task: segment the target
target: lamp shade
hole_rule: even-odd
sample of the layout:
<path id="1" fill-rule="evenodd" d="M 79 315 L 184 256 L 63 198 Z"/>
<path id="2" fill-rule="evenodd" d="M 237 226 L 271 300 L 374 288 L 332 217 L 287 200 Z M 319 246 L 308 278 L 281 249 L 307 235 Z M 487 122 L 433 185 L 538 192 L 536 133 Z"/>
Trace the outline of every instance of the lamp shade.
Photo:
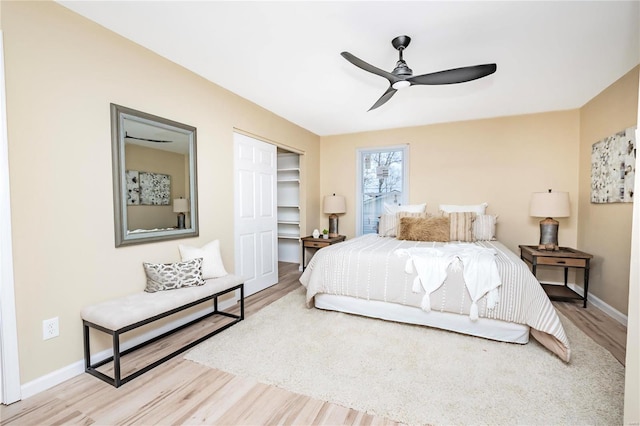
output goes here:
<path id="1" fill-rule="evenodd" d="M 570 209 L 569 192 L 553 192 L 550 190 L 547 192 L 537 192 L 532 194 L 530 205 L 530 216 L 535 217 L 570 217 Z"/>
<path id="2" fill-rule="evenodd" d="M 189 207 L 189 203 L 188 199 L 184 198 L 180 198 L 178 199 L 174 199 L 173 202 L 173 212 L 175 213 L 179 213 L 188 212 L 190 208 Z"/>
<path id="3" fill-rule="evenodd" d="M 323 203 L 324 213 L 329 214 L 341 214 L 346 212 L 346 202 L 344 196 L 337 196 L 334 194 L 329 196 L 325 196 Z"/>

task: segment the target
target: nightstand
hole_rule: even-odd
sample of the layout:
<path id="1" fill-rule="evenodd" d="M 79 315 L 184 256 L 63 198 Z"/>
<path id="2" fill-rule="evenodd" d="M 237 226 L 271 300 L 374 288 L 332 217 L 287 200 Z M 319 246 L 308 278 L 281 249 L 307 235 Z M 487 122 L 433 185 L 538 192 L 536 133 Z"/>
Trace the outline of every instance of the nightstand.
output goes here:
<path id="1" fill-rule="evenodd" d="M 546 284 L 541 283 L 544 290 L 551 300 L 567 301 L 574 300 L 583 300 L 583 308 L 587 307 L 588 287 L 590 260 L 594 257 L 590 254 L 566 247 L 560 247 L 559 250 L 539 250 L 537 246 L 518 245 L 521 250 L 521 259 L 531 265 L 533 275 L 536 276 L 536 271 L 538 266 L 560 267 L 564 268 L 564 286 L 560 285 Z M 567 286 L 568 268 L 576 268 L 584 270 L 584 296 L 582 296 Z"/>
<path id="2" fill-rule="evenodd" d="M 325 247 L 344 241 L 346 238 L 346 236 L 341 235 L 331 238 L 326 239 L 322 238 L 314 238 L 311 236 L 301 238 L 302 242 L 302 260 L 303 272 L 306 267 L 305 258 L 305 249 L 309 248 L 313 248 L 318 249 Z"/>

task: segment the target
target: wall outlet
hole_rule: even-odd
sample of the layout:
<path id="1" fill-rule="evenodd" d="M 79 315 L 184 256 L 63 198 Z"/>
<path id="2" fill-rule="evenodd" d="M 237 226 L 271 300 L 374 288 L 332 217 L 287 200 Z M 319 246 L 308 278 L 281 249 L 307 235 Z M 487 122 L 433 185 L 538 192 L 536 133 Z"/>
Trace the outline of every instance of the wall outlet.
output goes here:
<path id="1" fill-rule="evenodd" d="M 59 336 L 59 324 L 58 317 L 53 318 L 49 319 L 43 321 L 43 340 L 47 340 Z"/>

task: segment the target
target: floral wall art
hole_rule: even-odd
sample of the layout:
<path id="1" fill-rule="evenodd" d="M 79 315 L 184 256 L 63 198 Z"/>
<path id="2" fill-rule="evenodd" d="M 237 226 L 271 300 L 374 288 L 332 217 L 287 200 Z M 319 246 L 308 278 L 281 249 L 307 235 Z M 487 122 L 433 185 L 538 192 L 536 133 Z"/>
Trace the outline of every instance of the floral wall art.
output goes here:
<path id="1" fill-rule="evenodd" d="M 130 170 L 126 170 L 127 205 L 170 205 L 170 184 L 171 180 L 170 175 Z"/>
<path id="2" fill-rule="evenodd" d="M 633 202 L 634 196 L 634 183 L 636 152 L 635 126 L 619 132 L 592 145 L 591 165 L 591 203 L 606 203 Z"/>

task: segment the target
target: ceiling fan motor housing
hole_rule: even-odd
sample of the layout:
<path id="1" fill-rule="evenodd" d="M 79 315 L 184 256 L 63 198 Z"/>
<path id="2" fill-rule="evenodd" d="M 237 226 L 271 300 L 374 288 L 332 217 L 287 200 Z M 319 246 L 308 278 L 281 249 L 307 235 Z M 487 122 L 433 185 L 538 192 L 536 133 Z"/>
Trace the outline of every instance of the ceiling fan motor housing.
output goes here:
<path id="1" fill-rule="evenodd" d="M 412 70 L 408 67 L 405 61 L 401 59 L 396 64 L 396 68 L 391 72 L 395 75 L 403 77 L 409 77 L 413 75 L 413 74 Z"/>

